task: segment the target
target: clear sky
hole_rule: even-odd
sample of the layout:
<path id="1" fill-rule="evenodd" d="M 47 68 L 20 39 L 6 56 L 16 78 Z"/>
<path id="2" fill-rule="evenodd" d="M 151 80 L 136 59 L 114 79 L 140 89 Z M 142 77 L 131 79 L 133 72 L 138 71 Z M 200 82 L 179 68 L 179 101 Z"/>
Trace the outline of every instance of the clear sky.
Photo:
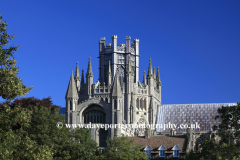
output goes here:
<path id="1" fill-rule="evenodd" d="M 92 57 L 92 63 L 94 82 L 98 81 L 98 43 L 101 37 L 106 37 L 106 43 L 111 43 L 111 35 L 118 35 L 118 44 L 126 43 L 126 36 L 140 40 L 140 80 L 142 81 L 144 70 L 148 71 L 149 59 L 152 58 L 153 67 L 159 67 L 162 84 L 162 104 L 214 103 L 227 103 L 240 101 L 240 8 L 240 0 L 234 0 L 203 0 L 199 1 L 171 0 L 77 0 L 1 0 L 0 9 L 4 21 L 8 21 L 8 34 L 15 34 L 15 38 L 11 41 L 10 45 L 20 45 L 15 55 L 19 69 L 19 75 L 25 85 L 34 87 L 26 97 L 44 98 L 51 96 L 54 104 L 65 107 L 65 96 L 72 69 L 75 73 L 76 62 L 78 61 L 80 70 L 84 69 L 86 74 L 88 57 Z"/>

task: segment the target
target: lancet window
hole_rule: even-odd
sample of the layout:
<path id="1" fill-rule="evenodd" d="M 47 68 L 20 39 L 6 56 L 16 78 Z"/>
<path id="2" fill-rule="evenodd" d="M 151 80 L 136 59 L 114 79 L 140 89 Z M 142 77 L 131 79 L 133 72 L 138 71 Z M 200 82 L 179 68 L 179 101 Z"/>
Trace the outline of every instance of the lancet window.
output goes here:
<path id="1" fill-rule="evenodd" d="M 144 108 L 146 111 L 146 99 L 144 99 Z"/>
<path id="2" fill-rule="evenodd" d="M 141 98 L 140 103 L 140 107 L 143 111 L 143 100 Z"/>
<path id="3" fill-rule="evenodd" d="M 138 110 L 139 108 L 139 99 L 137 97 L 136 102 L 136 106 Z"/>

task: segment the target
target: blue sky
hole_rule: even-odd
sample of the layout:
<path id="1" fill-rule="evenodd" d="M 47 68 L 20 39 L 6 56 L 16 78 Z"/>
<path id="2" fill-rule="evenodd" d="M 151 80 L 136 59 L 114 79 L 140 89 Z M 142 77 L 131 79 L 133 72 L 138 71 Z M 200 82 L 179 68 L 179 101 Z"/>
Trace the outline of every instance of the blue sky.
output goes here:
<path id="1" fill-rule="evenodd" d="M 19 48 L 15 55 L 20 72 L 19 75 L 23 80 L 23 84 L 33 86 L 33 90 L 28 93 L 27 97 L 33 96 L 37 98 L 52 97 L 53 103 L 65 108 L 65 96 L 72 69 L 75 71 L 76 63 L 78 60 L 80 69 L 84 69 L 86 74 L 88 57 L 92 57 L 92 64 L 95 83 L 98 79 L 98 42 L 101 37 L 106 37 L 106 43 L 111 43 L 111 35 L 118 35 L 118 44 L 126 43 L 125 37 L 130 35 L 132 39 L 140 39 L 140 80 L 142 80 L 144 70 L 148 70 L 149 59 L 152 58 L 153 67 L 159 67 L 162 84 L 162 104 L 214 103 L 227 103 L 240 101 L 240 69 L 239 65 L 240 55 L 240 1 L 235 0 L 223 1 L 219 0 L 207 1 L 208 0 L 197 1 L 139 0 L 135 1 L 115 0 L 48 0 L 36 1 L 26 0 L 22 1 L 14 0 L 1 0 L 0 9 L 4 21 L 8 21 L 8 34 L 15 34 L 15 38 L 11 41 L 10 45 L 19 45 Z"/>

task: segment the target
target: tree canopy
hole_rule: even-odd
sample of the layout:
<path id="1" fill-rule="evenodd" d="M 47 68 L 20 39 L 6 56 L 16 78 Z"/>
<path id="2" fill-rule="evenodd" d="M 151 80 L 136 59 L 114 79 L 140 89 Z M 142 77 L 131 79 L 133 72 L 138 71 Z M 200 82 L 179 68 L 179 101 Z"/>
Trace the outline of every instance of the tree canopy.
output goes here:
<path id="1" fill-rule="evenodd" d="M 19 68 L 16 67 L 16 61 L 14 57 L 14 52 L 17 51 L 18 47 L 19 46 L 15 47 L 14 46 L 6 47 L 14 37 L 14 35 L 8 35 L 7 33 L 7 29 L 8 23 L 6 22 L 2 22 L 2 15 L 0 15 L 0 97 L 1 95 L 3 99 L 11 100 L 18 96 L 25 95 L 31 90 L 31 87 L 28 87 L 22 84 L 22 80 L 18 76 Z"/>
<path id="2" fill-rule="evenodd" d="M 13 109 L 6 103 L 2 103 L 0 107 L 0 159 L 51 159 L 52 155 L 51 148 L 45 145 L 38 146 L 35 141 L 31 140 L 27 135 L 26 131 L 21 128 L 17 129 L 14 129 L 15 126 L 28 126 L 30 121 L 32 112 L 17 105 Z M 22 84 L 22 80 L 18 76 L 18 69 L 16 66 L 16 62 L 14 58 L 14 53 L 18 47 L 10 46 L 12 47 L 6 47 L 10 42 L 10 41 L 14 36 L 7 35 L 7 30 L 8 22 L 2 22 L 2 15 L 0 15 L 0 96 L 4 99 L 8 100 L 12 100 L 19 96 L 26 95 L 31 89 L 31 87 L 28 87 Z"/>
<path id="3" fill-rule="evenodd" d="M 19 69 L 16 66 L 16 61 L 14 58 L 14 53 L 19 48 L 14 46 L 8 47 L 7 46 L 14 36 L 7 35 L 7 30 L 8 22 L 2 22 L 2 16 L 0 16 L 0 96 L 7 101 L 0 103 L 0 159 L 19 160 L 30 160 L 37 159 L 35 160 L 45 159 L 49 160 L 54 159 L 58 160 L 65 159 L 63 160 L 90 159 L 98 159 L 99 155 L 96 142 L 93 141 L 89 132 L 85 129 L 79 129 L 71 130 L 64 127 L 61 129 L 57 128 L 57 123 L 59 122 L 65 125 L 65 120 L 63 115 L 59 115 L 59 106 L 53 105 L 53 104 L 50 98 L 45 98 L 41 100 L 36 98 L 24 98 L 14 99 L 17 97 L 26 95 L 33 87 L 28 87 L 22 84 L 22 80 L 18 76 Z"/>
<path id="4" fill-rule="evenodd" d="M 141 146 L 138 146 L 134 145 L 134 141 L 133 140 L 129 141 L 127 136 L 122 135 L 121 137 L 117 137 L 113 139 L 110 139 L 107 143 L 108 150 L 106 151 L 105 155 L 105 159 L 125 160 L 130 160 L 143 159 L 147 160 L 148 158 L 146 154 L 141 152 L 140 149 Z"/>

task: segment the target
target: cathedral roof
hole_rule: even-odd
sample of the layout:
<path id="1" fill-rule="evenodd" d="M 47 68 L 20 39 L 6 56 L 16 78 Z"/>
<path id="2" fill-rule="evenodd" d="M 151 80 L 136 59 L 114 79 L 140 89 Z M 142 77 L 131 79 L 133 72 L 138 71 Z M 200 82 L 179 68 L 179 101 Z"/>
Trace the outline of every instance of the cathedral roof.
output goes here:
<path id="1" fill-rule="evenodd" d="M 67 91 L 65 98 L 78 98 L 78 95 L 76 86 L 73 75 L 73 70 L 71 76 L 69 83 Z"/>
<path id="2" fill-rule="evenodd" d="M 174 130 L 179 131 L 186 131 L 186 128 L 180 128 L 179 126 L 182 124 L 188 124 L 190 121 L 191 114 L 192 116 L 192 120 L 191 118 L 192 124 L 196 125 L 194 126 L 196 127 L 192 129 L 195 131 L 209 131 L 211 130 L 211 126 L 220 124 L 220 119 L 215 120 L 215 116 L 219 115 L 218 114 L 217 109 L 222 107 L 223 106 L 233 106 L 237 104 L 235 103 L 211 103 L 209 104 L 178 104 L 162 105 L 158 106 L 158 111 L 157 124 L 165 124 L 169 123 L 171 119 L 171 114 L 172 116 L 172 123 L 179 127 Z M 162 129 L 164 128 L 158 128 L 157 132 L 168 132 L 169 130 L 168 128 Z M 197 128 L 196 124 L 199 124 L 199 127 Z"/>

